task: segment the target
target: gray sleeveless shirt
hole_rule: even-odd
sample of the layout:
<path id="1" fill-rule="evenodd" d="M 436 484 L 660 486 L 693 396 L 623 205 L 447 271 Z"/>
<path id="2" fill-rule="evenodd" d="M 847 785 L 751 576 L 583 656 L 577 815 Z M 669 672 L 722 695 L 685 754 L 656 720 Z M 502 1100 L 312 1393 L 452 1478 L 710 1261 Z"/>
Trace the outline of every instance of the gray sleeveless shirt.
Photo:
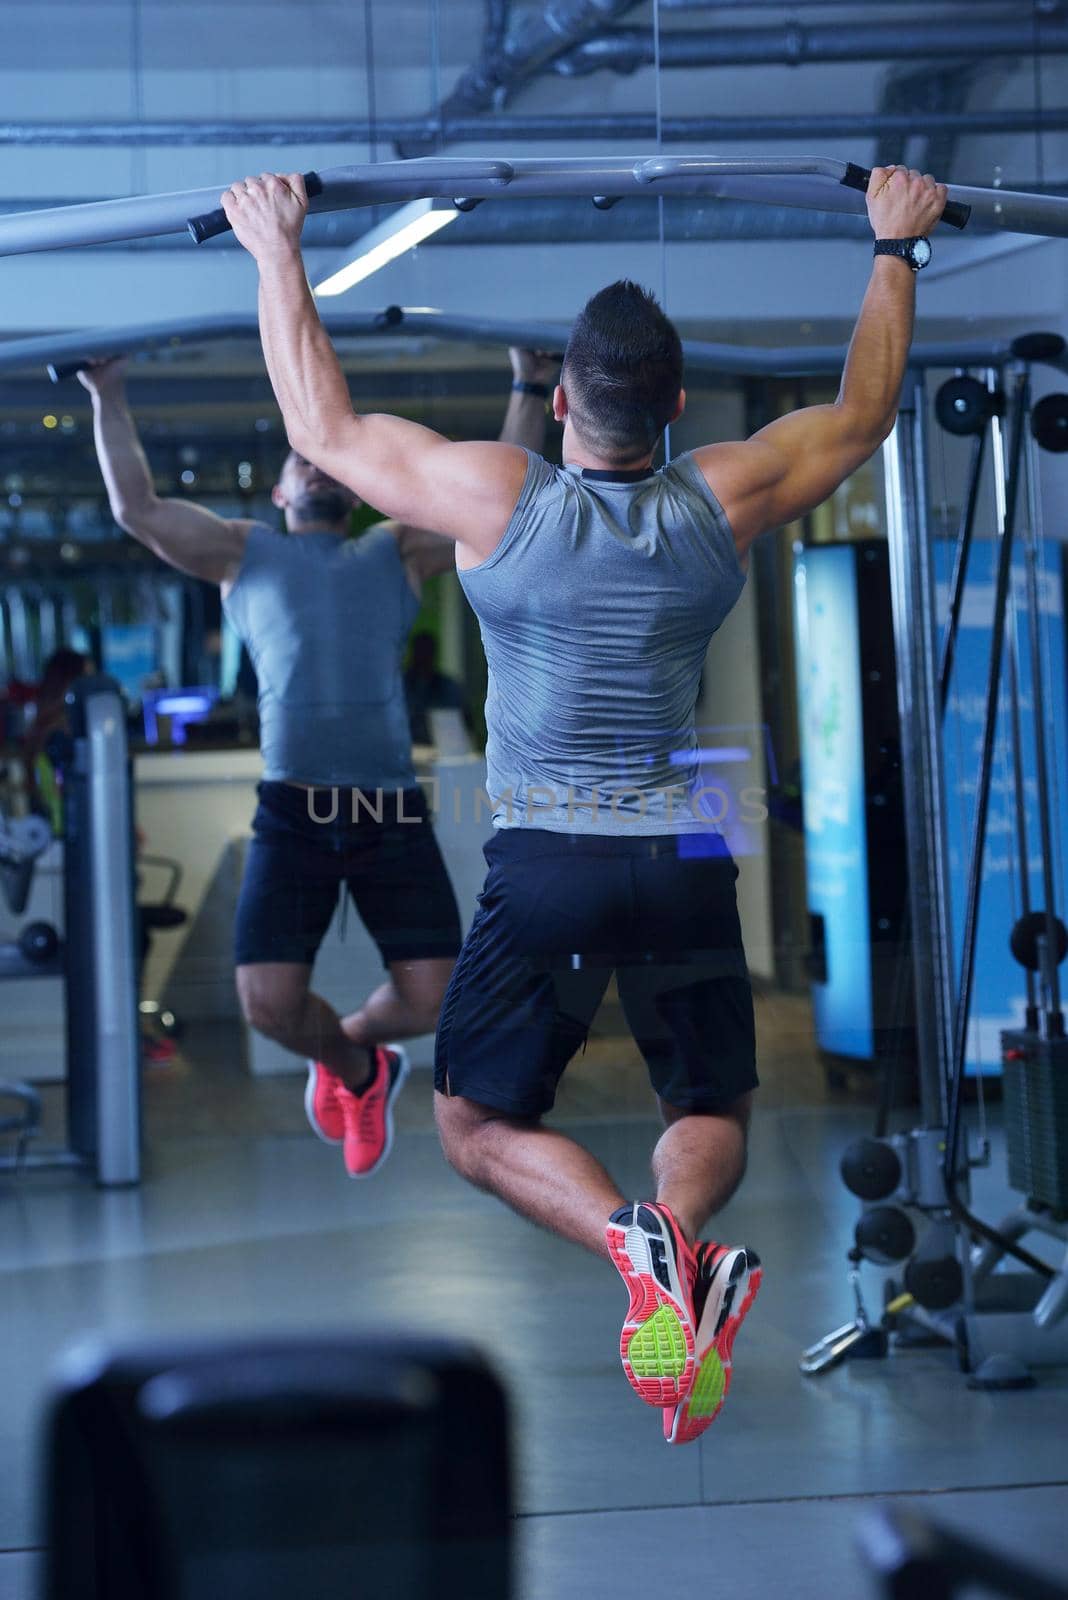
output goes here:
<path id="1" fill-rule="evenodd" d="M 700 812 L 695 707 L 708 641 L 737 601 L 745 581 L 725 514 L 690 456 L 683 455 L 661 470 L 626 481 L 572 467 L 557 468 L 528 452 L 528 469 L 516 508 L 497 549 L 481 564 L 460 572 L 460 581 L 480 623 L 489 668 L 487 770 L 494 825 L 588 834 L 677 834 L 711 826 Z"/>
<path id="2" fill-rule="evenodd" d="M 297 781 L 315 785 L 391 790 L 416 785 L 401 667 L 402 655 L 419 603 L 409 582 L 394 536 L 386 529 L 373 528 L 355 540 L 324 533 L 285 535 L 257 523 L 250 531 L 238 576 L 223 601 L 226 615 L 248 649 L 257 674 L 261 740 L 265 779 Z"/>

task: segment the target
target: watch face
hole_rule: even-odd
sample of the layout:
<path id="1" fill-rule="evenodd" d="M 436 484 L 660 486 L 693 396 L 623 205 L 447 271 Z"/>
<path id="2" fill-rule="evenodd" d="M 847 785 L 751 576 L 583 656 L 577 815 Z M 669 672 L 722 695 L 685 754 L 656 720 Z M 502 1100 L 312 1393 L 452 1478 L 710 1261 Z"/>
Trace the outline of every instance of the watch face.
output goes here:
<path id="1" fill-rule="evenodd" d="M 922 237 L 914 240 L 911 245 L 911 252 L 912 260 L 918 268 L 922 268 L 930 262 L 932 255 L 932 247 L 927 239 Z"/>

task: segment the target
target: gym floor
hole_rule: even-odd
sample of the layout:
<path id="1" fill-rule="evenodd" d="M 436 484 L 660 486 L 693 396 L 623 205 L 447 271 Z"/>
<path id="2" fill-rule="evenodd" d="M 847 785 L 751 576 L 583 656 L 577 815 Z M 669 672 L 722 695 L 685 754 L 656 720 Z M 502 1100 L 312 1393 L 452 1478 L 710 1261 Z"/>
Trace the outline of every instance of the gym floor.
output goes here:
<path id="1" fill-rule="evenodd" d="M 804 1380 L 796 1367 L 801 1349 L 852 1315 L 844 1258 L 857 1207 L 836 1176 L 842 1146 L 872 1122 L 863 1092 L 827 1094 L 805 1001 L 768 994 L 757 1000 L 762 1089 L 747 1180 L 726 1214 L 722 1233 L 756 1248 L 766 1263 L 765 1287 L 736 1347 L 735 1381 L 724 1414 L 697 1445 L 671 1450 L 660 1438 L 660 1417 L 630 1394 L 616 1351 L 624 1298 L 616 1273 L 525 1223 L 456 1179 L 441 1159 L 433 1130 L 428 1075 L 415 1073 L 398 1108 L 398 1141 L 387 1168 L 368 1185 L 345 1180 L 338 1155 L 312 1138 L 302 1117 L 303 1076 L 254 1081 L 243 1071 L 237 1030 L 191 1026 L 175 1064 L 148 1072 L 146 1088 L 147 1172 L 140 1191 L 108 1194 L 60 1173 L 0 1178 L 3 1370 L 8 1374 L 0 1430 L 0 1600 L 34 1600 L 37 1562 L 36 1446 L 48 1374 L 58 1352 L 89 1330 L 114 1335 L 399 1327 L 471 1338 L 493 1357 L 513 1397 L 519 1478 L 517 1530 L 521 1600 L 634 1599 L 676 1583 L 716 1582 L 717 1592 L 799 1599 L 872 1593 L 855 1551 L 856 1528 L 875 1497 L 905 1497 L 937 1519 L 1068 1578 L 1064 1533 L 1068 1372 L 1047 1370 L 1034 1390 L 990 1395 L 970 1392 L 949 1349 L 908 1350 Z M 606 1161 L 628 1193 L 647 1192 L 647 1155 L 657 1132 L 642 1068 L 607 1012 L 589 1049 L 572 1067 L 555 1116 Z M 978 1209 L 994 1217 L 1011 1206 L 995 1113 L 994 1162 L 975 1182 Z M 868 1302 L 879 1306 L 879 1275 L 869 1268 Z"/>

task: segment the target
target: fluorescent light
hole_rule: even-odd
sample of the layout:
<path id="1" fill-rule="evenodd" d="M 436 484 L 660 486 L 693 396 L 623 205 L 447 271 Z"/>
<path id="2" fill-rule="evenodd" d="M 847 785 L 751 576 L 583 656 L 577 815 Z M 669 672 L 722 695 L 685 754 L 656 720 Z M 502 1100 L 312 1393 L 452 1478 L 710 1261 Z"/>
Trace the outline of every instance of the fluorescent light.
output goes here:
<path id="1" fill-rule="evenodd" d="M 424 199 L 411 202 L 401 207 L 383 222 L 357 239 L 347 252 L 345 262 L 315 287 L 315 295 L 323 297 L 339 295 L 431 236 L 457 217 L 459 213 L 455 207 L 446 201 Z"/>

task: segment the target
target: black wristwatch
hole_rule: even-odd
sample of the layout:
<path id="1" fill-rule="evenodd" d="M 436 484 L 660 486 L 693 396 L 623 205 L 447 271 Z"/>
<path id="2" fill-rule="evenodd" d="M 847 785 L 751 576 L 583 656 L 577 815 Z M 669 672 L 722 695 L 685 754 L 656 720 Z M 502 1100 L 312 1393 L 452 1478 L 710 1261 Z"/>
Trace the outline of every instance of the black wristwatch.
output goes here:
<path id="1" fill-rule="evenodd" d="M 525 380 L 515 380 L 512 385 L 512 391 L 521 394 L 547 399 L 550 392 L 547 384 Z"/>
<path id="2" fill-rule="evenodd" d="M 905 260 L 915 273 L 929 264 L 933 252 L 929 240 L 924 236 L 907 238 L 891 239 L 876 239 L 874 246 L 874 256 L 884 255 L 897 256 Z"/>

